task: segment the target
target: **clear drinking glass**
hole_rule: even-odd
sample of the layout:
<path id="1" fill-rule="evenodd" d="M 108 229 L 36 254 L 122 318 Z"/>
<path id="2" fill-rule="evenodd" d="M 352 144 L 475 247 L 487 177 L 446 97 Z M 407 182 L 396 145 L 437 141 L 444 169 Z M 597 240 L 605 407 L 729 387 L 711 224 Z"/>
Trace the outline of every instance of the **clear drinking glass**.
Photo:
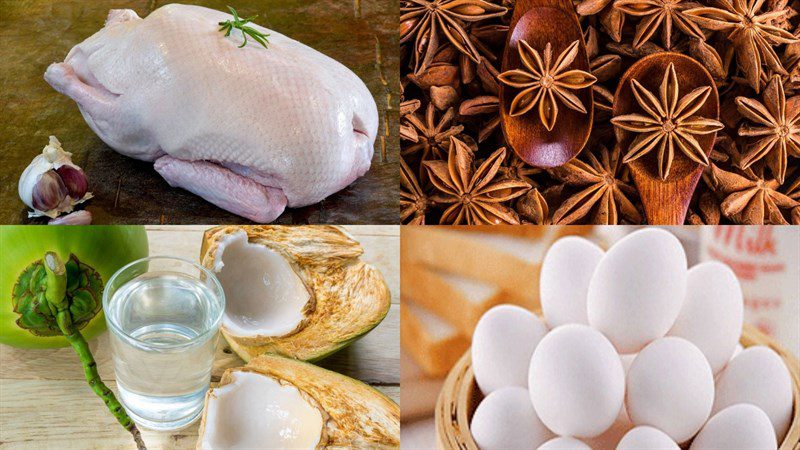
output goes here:
<path id="1" fill-rule="evenodd" d="M 103 306 L 108 327 L 120 400 L 133 420 L 147 428 L 159 430 L 174 430 L 190 424 L 199 417 L 203 407 L 205 393 L 208 389 L 221 319 L 225 306 L 224 292 L 215 275 L 201 266 L 184 259 L 169 257 L 149 257 L 132 262 L 116 272 L 106 285 L 103 296 Z"/>

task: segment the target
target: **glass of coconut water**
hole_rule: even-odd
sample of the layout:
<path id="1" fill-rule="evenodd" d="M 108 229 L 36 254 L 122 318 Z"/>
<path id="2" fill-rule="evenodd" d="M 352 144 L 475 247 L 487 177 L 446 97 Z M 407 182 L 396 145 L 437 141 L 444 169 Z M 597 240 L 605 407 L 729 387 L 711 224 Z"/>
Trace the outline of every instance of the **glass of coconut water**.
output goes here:
<path id="1" fill-rule="evenodd" d="M 184 259 L 158 256 L 134 261 L 116 272 L 107 283 L 103 295 L 103 306 L 108 327 L 120 400 L 132 418 L 139 424 L 147 428 L 159 430 L 174 430 L 189 425 L 200 416 L 209 382 L 225 301 L 223 289 L 214 274 L 201 266 Z"/>

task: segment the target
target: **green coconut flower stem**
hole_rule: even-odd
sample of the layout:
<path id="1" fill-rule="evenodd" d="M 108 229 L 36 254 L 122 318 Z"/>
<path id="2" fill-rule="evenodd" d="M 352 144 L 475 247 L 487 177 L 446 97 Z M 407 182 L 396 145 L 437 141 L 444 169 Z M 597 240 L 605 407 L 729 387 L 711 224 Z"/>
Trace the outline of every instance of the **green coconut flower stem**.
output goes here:
<path id="1" fill-rule="evenodd" d="M 142 450 L 146 449 L 140 433 L 134 422 L 128 415 L 113 393 L 102 381 L 97 370 L 97 365 L 86 341 L 81 334 L 73 325 L 66 292 L 67 279 L 65 263 L 53 252 L 47 252 L 44 258 L 44 265 L 46 273 L 46 288 L 45 293 L 48 304 L 55 315 L 59 328 L 78 355 L 84 369 L 85 378 L 93 391 L 102 399 L 107 407 L 122 426 L 132 434 L 138 449 Z"/>

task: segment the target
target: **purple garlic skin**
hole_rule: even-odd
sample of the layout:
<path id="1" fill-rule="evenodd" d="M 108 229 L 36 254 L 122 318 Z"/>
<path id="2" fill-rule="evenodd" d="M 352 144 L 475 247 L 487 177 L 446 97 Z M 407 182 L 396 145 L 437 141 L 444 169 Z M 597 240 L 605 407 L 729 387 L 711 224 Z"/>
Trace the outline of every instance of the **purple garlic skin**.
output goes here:
<path id="1" fill-rule="evenodd" d="M 47 211 L 58 207 L 68 194 L 67 189 L 61 178 L 55 171 L 50 170 L 42 174 L 35 186 L 32 195 L 33 207 L 38 210 Z"/>
<path id="2" fill-rule="evenodd" d="M 88 190 L 88 181 L 83 171 L 79 168 L 75 166 L 64 165 L 57 168 L 56 171 L 66 187 L 68 194 L 74 199 L 82 199 Z"/>
<path id="3" fill-rule="evenodd" d="M 92 216 L 90 212 L 86 210 L 79 210 L 54 219 L 51 219 L 48 223 L 48 225 L 90 225 L 92 221 Z"/>

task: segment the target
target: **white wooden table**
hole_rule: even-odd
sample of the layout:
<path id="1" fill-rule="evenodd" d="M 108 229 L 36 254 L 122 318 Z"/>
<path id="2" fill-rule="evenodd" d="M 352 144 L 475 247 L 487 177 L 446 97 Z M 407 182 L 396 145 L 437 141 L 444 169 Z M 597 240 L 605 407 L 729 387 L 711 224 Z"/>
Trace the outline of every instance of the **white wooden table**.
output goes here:
<path id="1" fill-rule="evenodd" d="M 85 382 L 78 358 L 71 348 L 44 350 L 26 350 L 0 345 L 0 449 L 122 449 L 135 448 L 131 436 L 123 430 Z M 374 386 L 398 402 L 400 389 L 399 337 L 399 226 L 351 226 L 346 228 L 364 248 L 363 260 L 374 265 L 382 271 L 392 294 L 392 305 L 389 313 L 381 324 L 360 340 L 319 363 L 322 366 L 361 380 Z M 204 226 L 148 226 L 150 255 L 169 255 L 198 260 Z M 194 449 L 197 440 L 198 422 L 185 429 L 171 433 L 143 430 L 143 437 L 149 449 Z M 90 342 L 102 379 L 113 389 L 117 389 L 106 332 Z M 221 340 L 212 373 L 212 382 L 217 381 L 225 369 L 245 364 Z"/>

